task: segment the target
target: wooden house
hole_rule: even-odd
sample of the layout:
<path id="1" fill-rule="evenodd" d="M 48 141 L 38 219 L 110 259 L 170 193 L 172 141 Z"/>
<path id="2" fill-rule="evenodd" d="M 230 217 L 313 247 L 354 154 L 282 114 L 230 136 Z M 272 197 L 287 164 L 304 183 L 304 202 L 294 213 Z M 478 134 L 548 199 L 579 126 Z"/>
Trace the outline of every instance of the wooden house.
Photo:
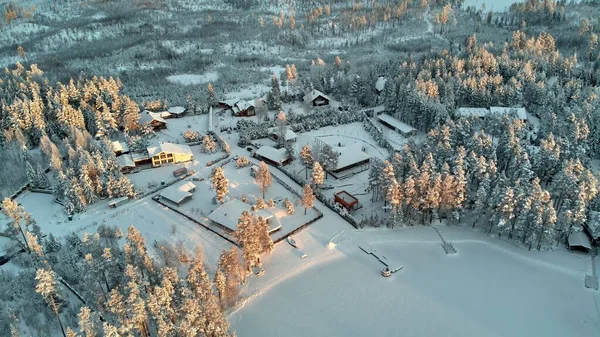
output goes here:
<path id="1" fill-rule="evenodd" d="M 304 96 L 304 102 L 312 106 L 322 106 L 329 105 L 330 103 L 330 98 L 321 92 L 315 89 L 313 89 Z"/>
<path id="2" fill-rule="evenodd" d="M 139 123 L 140 125 L 149 124 L 154 130 L 158 130 L 167 128 L 167 124 L 166 120 L 162 117 L 160 113 L 156 113 L 148 111 L 143 111 L 140 116 Z"/>

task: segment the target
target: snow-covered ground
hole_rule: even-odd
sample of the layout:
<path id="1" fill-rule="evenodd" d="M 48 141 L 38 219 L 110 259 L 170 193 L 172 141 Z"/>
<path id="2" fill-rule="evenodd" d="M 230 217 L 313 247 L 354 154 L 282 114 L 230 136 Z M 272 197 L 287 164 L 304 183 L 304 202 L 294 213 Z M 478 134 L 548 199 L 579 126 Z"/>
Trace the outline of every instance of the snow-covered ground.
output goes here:
<path id="1" fill-rule="evenodd" d="M 600 330 L 600 317 L 594 292 L 583 286 L 583 275 L 591 268 L 589 256 L 565 251 L 531 252 L 466 229 L 440 229 L 446 239 L 453 242 L 458 251 L 457 255 L 447 256 L 440 246 L 439 238 L 432 228 L 421 227 L 389 231 L 344 231 L 333 240 L 339 244 L 332 251 L 326 248 L 329 237 L 321 235 L 321 230 L 332 223 L 323 221 L 318 223 L 296 239 L 312 259 L 303 263 L 293 254 L 297 251 L 288 245 L 279 245 L 265 265 L 267 275 L 252 279 L 247 292 L 255 294 L 243 307 L 231 315 L 231 324 L 239 335 L 288 336 L 554 336 L 595 336 Z M 358 248 L 357 242 L 366 242 L 375 248 L 384 250 L 404 268 L 387 279 L 380 275 L 381 263 Z"/>
<path id="2" fill-rule="evenodd" d="M 193 74 L 184 74 L 168 76 L 166 79 L 170 82 L 179 84 L 184 85 L 195 85 L 204 83 L 215 82 L 218 78 L 218 73 L 214 72 L 208 72 L 201 75 Z"/>
<path id="3" fill-rule="evenodd" d="M 33 216 L 43 233 L 51 233 L 58 238 L 74 232 L 80 235 L 84 233 L 95 233 L 98 226 L 102 224 L 119 227 L 125 234 L 130 225 L 135 226 L 146 239 L 149 247 L 155 240 L 174 245 L 182 243 L 191 254 L 197 246 L 203 249 L 208 266 L 215 267 L 222 250 L 226 250 L 231 247 L 231 243 L 191 222 L 183 217 L 157 204 L 148 197 L 140 200 L 134 200 L 115 209 L 108 209 L 108 200 L 100 201 L 89 207 L 85 213 L 76 214 L 72 221 L 68 221 L 62 207 L 54 202 L 52 195 L 26 192 L 17 199 Z"/>

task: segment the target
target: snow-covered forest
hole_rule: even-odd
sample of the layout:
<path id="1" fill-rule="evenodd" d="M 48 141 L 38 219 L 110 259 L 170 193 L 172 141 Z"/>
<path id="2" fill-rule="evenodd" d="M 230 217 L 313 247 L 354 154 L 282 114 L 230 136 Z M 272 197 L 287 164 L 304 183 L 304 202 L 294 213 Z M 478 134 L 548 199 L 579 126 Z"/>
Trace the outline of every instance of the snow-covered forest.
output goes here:
<path id="1" fill-rule="evenodd" d="M 256 297 L 282 292 L 279 285 L 311 272 L 333 284 L 351 282 L 348 274 L 331 275 L 324 266 L 334 254 L 357 270 L 364 264 L 356 252 L 373 255 L 389 270 L 389 266 L 369 244 L 400 251 L 412 245 L 429 255 L 427 229 L 434 229 L 445 253 L 466 267 L 472 242 L 497 242 L 501 254 L 526 257 L 580 282 L 582 267 L 564 266 L 577 259 L 592 263 L 590 279 L 596 278 L 597 237 L 600 227 L 600 159 L 600 3 L 596 0 L 568 1 L 529 0 L 488 6 L 461 0 L 288 1 L 274 0 L 49 1 L 28 0 L 0 4 L 3 15 L 0 25 L 0 175 L 0 336 L 243 336 L 263 333 L 248 328 L 242 313 L 267 309 L 252 307 Z M 591 246 L 586 253 L 571 251 L 570 236 L 581 232 Z M 592 314 L 567 322 L 583 332 L 600 319 Z M 403 273 L 416 273 L 409 261 L 407 269 L 396 269 L 389 280 L 402 283 Z M 168 143 L 174 155 L 150 150 Z M 348 303 L 361 304 L 360 298 L 349 297 Z M 587 299 L 600 300 L 597 289 Z M 339 201 L 339 192 L 353 198 Z M 511 268 L 500 258 L 501 268 Z M 444 236 L 456 242 L 457 250 Z"/>

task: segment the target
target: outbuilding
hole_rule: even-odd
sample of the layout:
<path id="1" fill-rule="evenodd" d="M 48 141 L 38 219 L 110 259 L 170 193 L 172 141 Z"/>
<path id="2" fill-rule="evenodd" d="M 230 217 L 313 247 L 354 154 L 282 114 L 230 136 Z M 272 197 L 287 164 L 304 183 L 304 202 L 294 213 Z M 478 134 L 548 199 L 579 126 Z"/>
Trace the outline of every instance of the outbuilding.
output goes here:
<path id="1" fill-rule="evenodd" d="M 180 182 L 166 188 L 160 192 L 160 197 L 178 206 L 180 206 L 184 203 L 192 199 L 193 193 L 197 187 L 194 183 L 187 181 L 183 181 L 185 182 Z"/>
<path id="2" fill-rule="evenodd" d="M 111 144 L 112 149 L 116 156 L 120 156 L 120 155 L 129 153 L 129 149 L 127 144 L 124 142 L 123 142 L 116 140 L 118 141 L 112 141 Z"/>
<path id="3" fill-rule="evenodd" d="M 344 190 L 343 190 L 335 194 L 334 195 L 334 201 L 344 207 L 350 212 L 356 210 L 361 207 L 360 206 L 359 201 L 356 197 Z"/>
<path id="4" fill-rule="evenodd" d="M 417 130 L 411 126 L 389 115 L 385 114 L 382 114 L 378 116 L 379 121 L 384 125 L 394 130 L 403 136 L 408 137 L 416 135 Z"/>
<path id="5" fill-rule="evenodd" d="M 136 165 L 133 158 L 131 154 L 127 154 L 116 157 L 120 167 L 120 171 L 125 174 L 129 173 L 135 169 Z"/>
<path id="6" fill-rule="evenodd" d="M 584 232 L 580 231 L 579 232 L 575 232 L 571 233 L 568 237 L 568 245 L 570 250 L 574 249 L 579 250 L 585 251 L 587 252 L 591 250 L 591 243 L 588 237 Z"/>
<path id="7" fill-rule="evenodd" d="M 287 151 L 285 148 L 277 149 L 273 147 L 269 146 L 263 146 L 254 152 L 254 157 L 275 166 L 283 166 L 288 164 L 294 159 L 289 156 Z"/>
<path id="8" fill-rule="evenodd" d="M 168 109 L 168 112 L 171 118 L 180 118 L 184 116 L 186 112 L 186 110 L 184 107 L 180 106 L 176 106 Z"/>
<path id="9" fill-rule="evenodd" d="M 259 217 L 259 216 L 266 220 L 269 225 L 269 234 L 281 229 L 281 225 L 278 220 L 272 213 L 265 210 L 259 210 L 253 211 L 252 206 L 237 199 L 233 199 L 221 205 L 207 216 L 210 220 L 222 227 L 229 232 L 233 232 L 237 230 L 237 225 L 242 213 L 246 211 L 253 215 Z"/>

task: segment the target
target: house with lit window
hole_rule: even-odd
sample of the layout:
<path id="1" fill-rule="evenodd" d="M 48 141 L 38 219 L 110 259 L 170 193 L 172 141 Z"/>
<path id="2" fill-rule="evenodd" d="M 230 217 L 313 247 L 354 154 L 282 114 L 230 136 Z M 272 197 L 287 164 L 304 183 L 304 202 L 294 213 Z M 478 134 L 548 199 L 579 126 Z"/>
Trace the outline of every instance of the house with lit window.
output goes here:
<path id="1" fill-rule="evenodd" d="M 180 163 L 189 161 L 193 160 L 193 155 L 192 151 L 190 147 L 186 145 L 170 143 L 162 143 L 157 146 L 147 148 L 149 158 L 151 159 L 152 165 L 153 167 L 157 167 L 165 164 L 174 163 Z"/>

